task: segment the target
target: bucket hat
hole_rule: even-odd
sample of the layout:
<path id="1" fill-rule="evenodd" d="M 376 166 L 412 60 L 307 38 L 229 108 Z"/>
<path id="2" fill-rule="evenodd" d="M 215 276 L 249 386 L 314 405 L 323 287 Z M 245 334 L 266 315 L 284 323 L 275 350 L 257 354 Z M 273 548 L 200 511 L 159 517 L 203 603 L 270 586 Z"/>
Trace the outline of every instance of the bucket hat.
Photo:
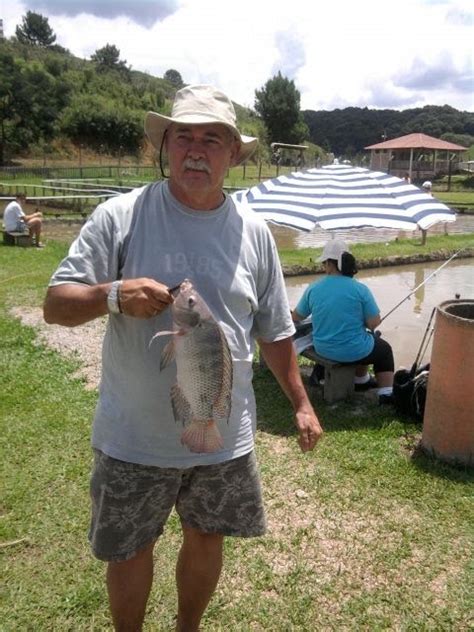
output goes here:
<path id="1" fill-rule="evenodd" d="M 235 160 L 235 164 L 240 164 L 249 158 L 255 150 L 259 139 L 241 134 L 236 125 L 236 115 L 234 107 L 230 99 L 221 91 L 210 85 L 189 85 L 176 92 L 170 117 L 154 112 L 147 112 L 145 119 L 145 131 L 154 148 L 160 151 L 165 132 L 172 123 L 177 123 L 193 125 L 219 123 L 225 125 L 241 143 L 240 150 Z"/>
<path id="2" fill-rule="evenodd" d="M 342 254 L 345 252 L 349 252 L 349 249 L 344 241 L 340 240 L 331 240 L 324 245 L 323 251 L 321 255 L 318 259 L 318 261 L 323 262 L 329 259 L 335 260 L 337 261 L 338 269 L 341 270 L 342 266 Z"/>
<path id="3" fill-rule="evenodd" d="M 432 188 L 432 184 L 431 181 L 426 181 L 422 183 L 422 188 L 426 189 L 430 189 Z"/>

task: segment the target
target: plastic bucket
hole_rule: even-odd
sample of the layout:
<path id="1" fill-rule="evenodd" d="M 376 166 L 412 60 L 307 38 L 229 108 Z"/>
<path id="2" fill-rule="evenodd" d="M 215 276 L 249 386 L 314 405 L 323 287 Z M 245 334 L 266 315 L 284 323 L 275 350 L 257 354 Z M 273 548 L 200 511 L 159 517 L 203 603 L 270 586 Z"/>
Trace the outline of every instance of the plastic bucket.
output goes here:
<path id="1" fill-rule="evenodd" d="M 474 461 L 474 300 L 445 301 L 437 307 L 426 402 L 424 415 L 421 445 L 425 451 L 433 454 L 442 460 L 456 463 L 473 465 Z"/>

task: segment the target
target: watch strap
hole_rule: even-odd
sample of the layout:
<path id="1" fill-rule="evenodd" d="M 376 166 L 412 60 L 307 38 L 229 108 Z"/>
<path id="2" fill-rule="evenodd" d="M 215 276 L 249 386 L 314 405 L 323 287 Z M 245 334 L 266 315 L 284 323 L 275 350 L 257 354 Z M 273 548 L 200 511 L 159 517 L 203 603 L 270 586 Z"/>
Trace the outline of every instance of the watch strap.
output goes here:
<path id="1" fill-rule="evenodd" d="M 107 304 L 109 312 L 113 314 L 118 314 L 122 313 L 120 302 L 120 288 L 122 284 L 122 280 L 117 280 L 112 283 L 110 290 L 107 296 Z"/>

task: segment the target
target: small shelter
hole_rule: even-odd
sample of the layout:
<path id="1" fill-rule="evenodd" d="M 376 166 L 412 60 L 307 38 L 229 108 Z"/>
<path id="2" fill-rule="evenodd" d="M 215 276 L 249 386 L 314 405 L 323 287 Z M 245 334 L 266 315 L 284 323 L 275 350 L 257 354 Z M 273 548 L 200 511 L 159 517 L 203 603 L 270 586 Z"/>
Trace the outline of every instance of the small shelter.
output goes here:
<path id="1" fill-rule="evenodd" d="M 382 171 L 401 177 L 408 173 L 410 179 L 418 181 L 452 173 L 457 170 L 463 153 L 467 151 L 466 147 L 442 140 L 420 133 L 413 133 L 398 138 L 389 140 L 365 147 L 365 149 L 371 151 L 370 169 Z"/>
<path id="2" fill-rule="evenodd" d="M 272 151 L 271 160 L 272 164 L 281 165 L 294 166 L 298 168 L 304 168 L 305 164 L 304 152 L 308 149 L 307 145 L 292 144 L 284 143 L 272 142 L 270 146 Z"/>

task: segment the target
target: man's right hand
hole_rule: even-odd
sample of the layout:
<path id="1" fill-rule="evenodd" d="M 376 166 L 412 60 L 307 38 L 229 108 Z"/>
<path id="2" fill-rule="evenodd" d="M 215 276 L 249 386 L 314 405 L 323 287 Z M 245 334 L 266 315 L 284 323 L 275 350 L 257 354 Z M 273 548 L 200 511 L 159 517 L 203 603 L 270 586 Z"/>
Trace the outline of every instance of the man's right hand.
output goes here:
<path id="1" fill-rule="evenodd" d="M 152 279 L 144 277 L 143 278 L 123 280 L 120 288 L 119 297 L 120 305 L 122 313 L 126 315 L 138 318 L 148 318 L 156 316 L 163 312 L 169 305 L 173 303 L 173 297 L 168 290 L 167 286 Z"/>
<path id="2" fill-rule="evenodd" d="M 111 287 L 111 282 L 92 286 L 67 283 L 48 288 L 44 305 L 44 317 L 46 322 L 50 324 L 58 324 L 71 327 L 83 324 L 108 313 L 107 297 Z M 144 277 L 143 278 L 123 280 L 119 294 L 120 306 L 123 314 L 139 318 L 150 318 L 159 314 L 171 304 L 174 300 L 167 286 L 152 279 Z"/>

